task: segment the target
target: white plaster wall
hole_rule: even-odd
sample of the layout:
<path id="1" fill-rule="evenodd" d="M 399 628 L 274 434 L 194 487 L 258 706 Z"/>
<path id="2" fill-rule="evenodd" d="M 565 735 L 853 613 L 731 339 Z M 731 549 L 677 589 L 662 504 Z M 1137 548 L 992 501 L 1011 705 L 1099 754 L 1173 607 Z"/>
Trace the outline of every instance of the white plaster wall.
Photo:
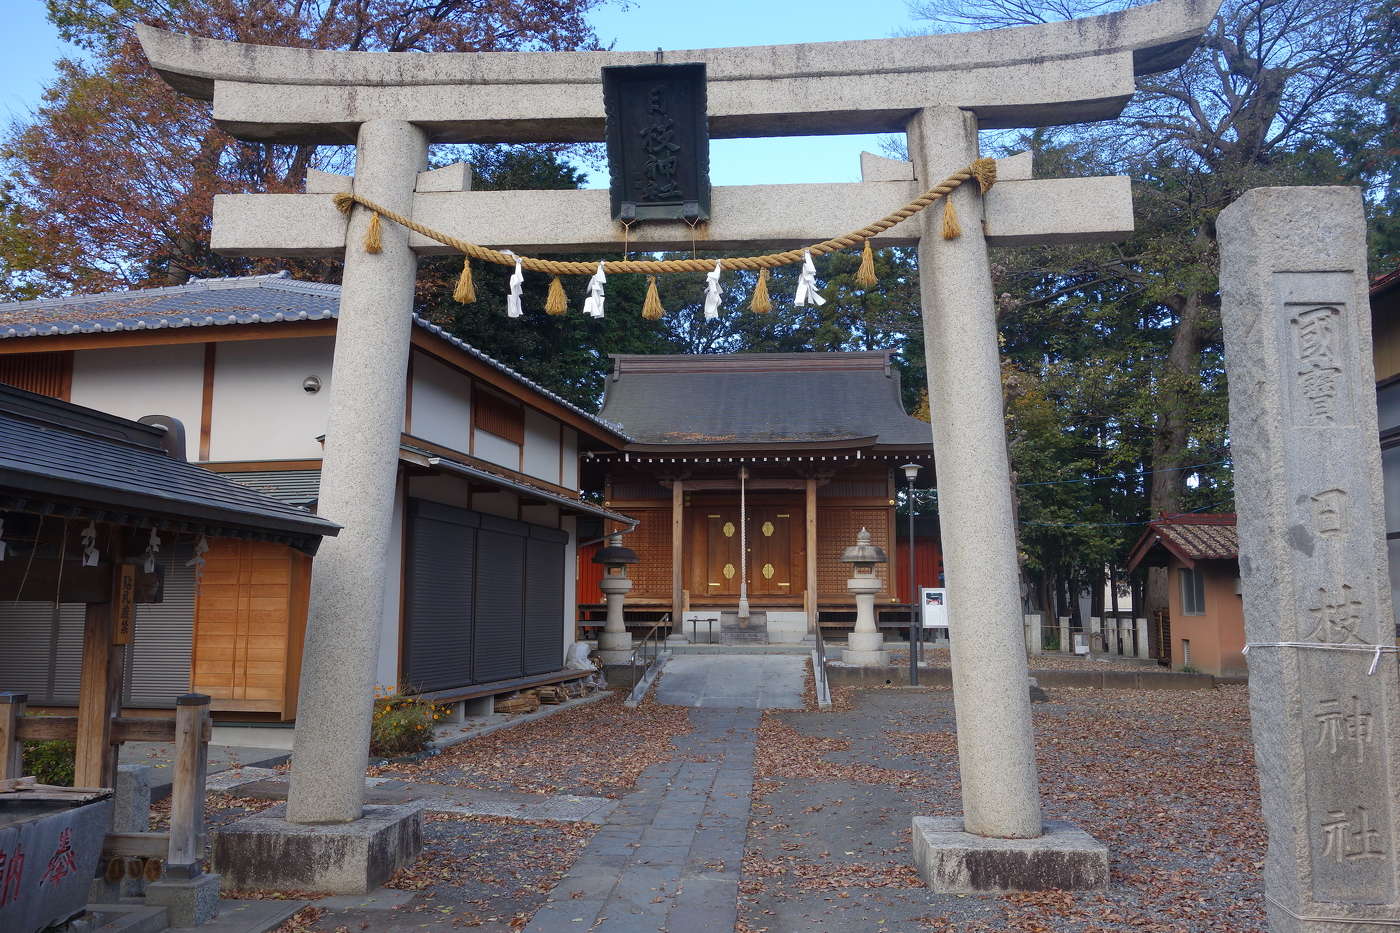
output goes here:
<path id="1" fill-rule="evenodd" d="M 193 461 L 198 458 L 203 395 L 204 343 L 81 350 L 75 352 L 71 396 L 73 403 L 133 420 L 151 414 L 167 415 L 181 420 L 185 429 L 187 458 Z"/>
<path id="2" fill-rule="evenodd" d="M 552 528 L 558 528 L 560 518 L 559 507 L 551 503 L 529 502 L 522 501 L 520 507 L 520 519 L 526 522 Z"/>
<path id="3" fill-rule="evenodd" d="M 218 345 L 214 383 L 210 457 L 214 461 L 249 460 L 320 459 L 323 450 L 316 438 L 325 432 L 329 398 L 333 389 L 331 376 L 334 337 L 311 337 L 305 338 L 223 342 Z M 318 375 L 323 387 L 315 394 L 306 393 L 301 386 L 308 375 Z"/>
<path id="4" fill-rule="evenodd" d="M 577 601 L 577 522 L 576 516 L 565 516 L 560 519 L 560 528 L 569 533 L 569 539 L 565 545 L 564 566 L 565 575 L 564 588 L 563 636 L 562 641 L 566 655 L 569 647 L 575 639 L 575 620 Z M 561 657 L 560 664 L 565 660 Z"/>
<path id="5" fill-rule="evenodd" d="M 474 453 L 477 457 L 513 470 L 519 470 L 521 446 L 486 431 L 476 430 Z"/>
<path id="6" fill-rule="evenodd" d="M 559 484 L 575 491 L 579 489 L 578 467 L 579 469 L 578 436 L 574 429 L 563 426 L 561 438 L 563 450 L 563 472 Z"/>
<path id="7" fill-rule="evenodd" d="M 404 523 L 404 490 L 405 478 L 400 471 L 396 486 L 392 523 L 386 544 L 387 554 L 384 566 L 384 597 L 381 614 L 375 684 L 393 688 L 397 686 L 399 666 L 401 595 Z"/>
<path id="8" fill-rule="evenodd" d="M 472 507 L 475 511 L 512 519 L 518 519 L 518 498 L 514 493 L 505 491 L 484 492 L 478 491 L 472 498 Z"/>
<path id="9" fill-rule="evenodd" d="M 458 451 L 467 452 L 470 448 L 471 415 L 470 406 L 471 382 L 466 375 L 426 354 L 414 353 L 410 433 L 415 436 Z"/>
<path id="10" fill-rule="evenodd" d="M 522 472 L 554 484 L 560 483 L 560 461 L 559 424 L 555 419 L 527 407 L 524 411 L 524 452 Z"/>
<path id="11" fill-rule="evenodd" d="M 409 478 L 409 492 L 411 496 L 461 508 L 470 508 L 468 491 L 469 487 L 465 481 L 457 477 L 442 475 L 418 476 Z"/>

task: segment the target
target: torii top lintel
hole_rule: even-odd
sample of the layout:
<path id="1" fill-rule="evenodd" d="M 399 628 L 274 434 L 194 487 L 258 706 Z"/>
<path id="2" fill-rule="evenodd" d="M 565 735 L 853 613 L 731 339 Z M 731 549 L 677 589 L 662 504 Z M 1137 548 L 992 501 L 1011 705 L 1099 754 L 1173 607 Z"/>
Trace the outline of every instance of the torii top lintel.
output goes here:
<path id="1" fill-rule="evenodd" d="M 913 111 L 932 105 L 953 105 L 975 111 L 983 128 L 1032 127 L 1109 119 L 1117 115 L 1135 91 L 1135 77 L 1174 68 L 1187 57 L 1217 9 L 1220 0 L 1161 0 L 1125 11 L 1069 21 L 998 30 L 885 39 L 665 52 L 665 62 L 705 62 L 709 86 L 710 133 L 714 138 L 900 131 Z M 190 96 L 213 101 L 215 122 L 239 139 L 337 145 L 353 141 L 357 125 L 377 118 L 418 123 L 435 142 L 566 142 L 602 140 L 604 131 L 601 67 L 656 62 L 657 52 L 591 52 L 401 53 L 332 51 L 254 45 L 193 37 L 138 25 L 139 38 L 154 69 L 173 87 Z"/>

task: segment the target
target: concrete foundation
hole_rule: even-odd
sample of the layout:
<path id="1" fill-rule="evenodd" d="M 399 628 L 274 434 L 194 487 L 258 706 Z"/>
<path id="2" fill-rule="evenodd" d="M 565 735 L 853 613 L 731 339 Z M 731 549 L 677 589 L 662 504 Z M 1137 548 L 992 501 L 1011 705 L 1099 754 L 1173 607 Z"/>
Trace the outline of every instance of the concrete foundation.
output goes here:
<path id="1" fill-rule="evenodd" d="M 281 806 L 239 821 L 213 834 L 213 864 L 223 877 L 223 887 L 232 890 L 306 890 L 350 894 L 364 893 L 386 882 L 397 869 L 411 863 L 422 849 L 421 811 L 415 806 L 365 806 L 363 818 L 350 823 L 312 825 L 289 823 Z"/>
<path id="2" fill-rule="evenodd" d="M 165 907 L 169 925 L 173 927 L 192 927 L 202 925 L 218 915 L 220 905 L 219 892 L 222 885 L 218 874 L 201 874 L 193 878 L 180 878 L 167 875 L 160 880 L 146 885 L 145 894 L 146 906 Z"/>
<path id="3" fill-rule="evenodd" d="M 842 659 L 845 664 L 864 666 L 884 666 L 889 664 L 889 652 L 884 649 L 884 636 L 878 632 L 869 633 L 857 631 L 848 636 L 848 647 L 843 651 Z"/>
<path id="4" fill-rule="evenodd" d="M 961 817 L 914 817 L 913 822 L 913 848 L 915 862 L 926 884 L 937 893 L 958 895 L 1055 889 L 1072 890 L 1098 890 L 1107 887 L 1109 870 L 1107 846 L 1067 822 L 1055 821 L 1044 822 L 1042 835 L 1032 838 L 1010 839 L 977 836 L 964 831 Z"/>

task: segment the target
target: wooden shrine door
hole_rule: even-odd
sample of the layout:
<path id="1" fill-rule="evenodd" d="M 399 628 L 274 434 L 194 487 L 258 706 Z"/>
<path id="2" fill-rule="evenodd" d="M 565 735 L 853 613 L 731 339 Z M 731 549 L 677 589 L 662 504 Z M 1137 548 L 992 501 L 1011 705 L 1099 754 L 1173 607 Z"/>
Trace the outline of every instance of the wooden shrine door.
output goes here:
<path id="1" fill-rule="evenodd" d="M 803 548 L 803 514 L 800 508 L 773 506 L 756 506 L 748 510 L 748 589 L 750 597 L 774 597 L 801 600 L 805 583 Z M 736 507 L 725 506 L 703 509 L 703 539 L 697 543 L 704 558 L 694 567 L 705 575 L 692 583 L 692 597 L 708 601 L 737 599 L 740 593 L 741 555 L 740 510 Z"/>
<path id="2" fill-rule="evenodd" d="M 703 588 L 702 592 L 705 598 L 726 597 L 737 598 L 740 588 L 740 550 L 739 513 L 736 508 L 707 509 L 704 513 L 706 534 Z"/>
<path id="3" fill-rule="evenodd" d="M 758 597 L 791 597 L 801 600 L 805 581 L 804 566 L 800 536 L 803 527 L 801 510 L 779 506 L 758 506 L 749 511 L 749 535 L 750 595 Z"/>

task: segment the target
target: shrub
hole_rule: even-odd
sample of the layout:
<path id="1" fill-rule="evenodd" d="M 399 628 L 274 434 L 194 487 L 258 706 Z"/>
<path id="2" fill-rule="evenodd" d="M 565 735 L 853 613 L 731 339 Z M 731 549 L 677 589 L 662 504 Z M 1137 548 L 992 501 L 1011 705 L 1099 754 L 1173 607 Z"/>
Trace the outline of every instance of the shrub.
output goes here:
<path id="1" fill-rule="evenodd" d="M 73 786 L 75 775 L 75 742 L 63 740 L 48 740 L 27 742 L 23 743 L 24 772 L 35 777 L 39 783 L 61 786 Z"/>
<path id="2" fill-rule="evenodd" d="M 430 702 L 399 692 L 388 693 L 376 687 L 376 701 L 372 724 L 370 751 L 371 756 L 390 758 L 413 754 L 425 750 L 433 740 L 433 725 L 445 717 L 446 711 Z"/>

